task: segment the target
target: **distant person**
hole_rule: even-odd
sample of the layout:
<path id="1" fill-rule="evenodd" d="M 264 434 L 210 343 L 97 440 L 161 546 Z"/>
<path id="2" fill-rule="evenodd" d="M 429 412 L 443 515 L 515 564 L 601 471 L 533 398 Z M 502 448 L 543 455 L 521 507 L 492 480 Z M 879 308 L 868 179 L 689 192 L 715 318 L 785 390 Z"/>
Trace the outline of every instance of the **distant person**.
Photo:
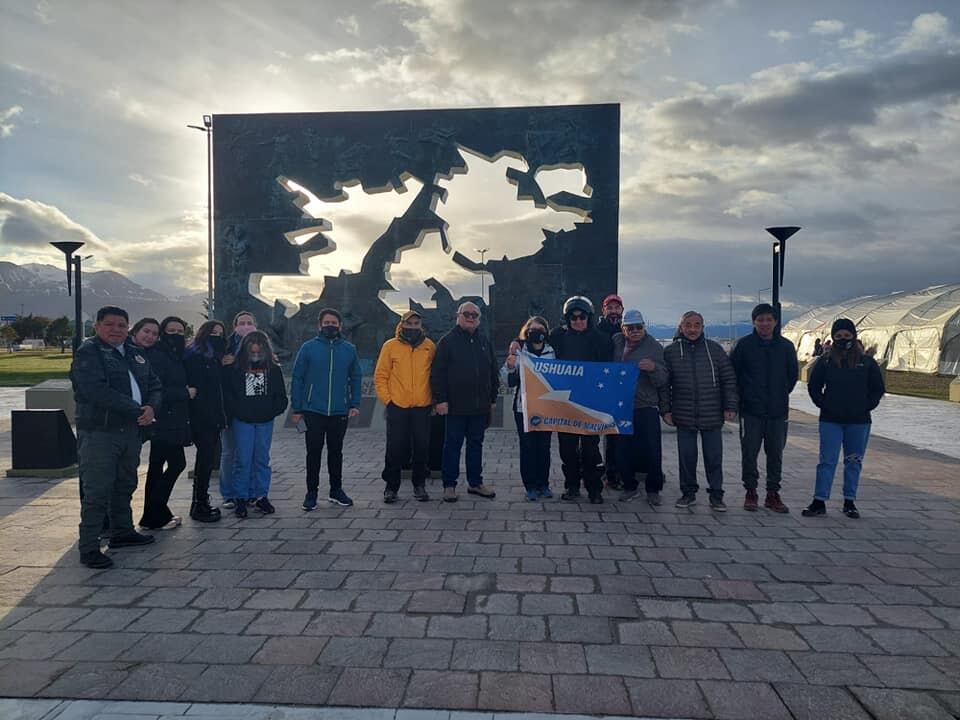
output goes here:
<path id="1" fill-rule="evenodd" d="M 247 498 L 253 498 L 253 509 L 265 515 L 274 513 L 275 509 L 269 499 L 272 472 L 270 464 L 270 450 L 272 442 L 274 420 L 286 410 L 288 402 L 283 375 L 274 358 L 274 353 L 267 335 L 260 331 L 252 331 L 245 336 L 233 366 L 226 371 L 224 386 L 224 401 L 232 420 L 235 445 L 235 461 L 232 473 L 233 485 L 236 491 L 235 515 L 242 519 L 248 516 Z"/>
<path id="2" fill-rule="evenodd" d="M 211 506 L 209 494 L 210 479 L 216 463 L 221 433 L 227 425 L 222 389 L 224 368 L 222 361 L 226 348 L 226 333 L 224 324 L 217 320 L 209 320 L 201 324 L 185 353 L 185 367 L 188 386 L 197 390 L 189 403 L 191 429 L 196 450 L 192 499 L 190 510 L 190 518 L 198 522 L 211 523 L 221 520 L 221 510 Z"/>
<path id="3" fill-rule="evenodd" d="M 783 451 L 786 443 L 789 409 L 789 397 L 799 377 L 797 354 L 793 343 L 775 332 L 777 325 L 775 309 L 766 302 L 754 307 L 751 314 L 754 329 L 752 333 L 739 339 L 732 350 L 731 361 L 736 372 L 739 395 L 742 482 L 745 489 L 744 510 L 756 511 L 759 505 L 758 492 L 759 473 L 757 459 L 762 445 L 766 456 L 766 495 L 763 506 L 777 513 L 788 513 L 789 509 L 780 498 Z"/>
<path id="4" fill-rule="evenodd" d="M 184 447 L 192 443 L 190 424 L 189 400 L 196 395 L 196 388 L 189 387 L 183 360 L 185 348 L 185 320 L 172 316 L 163 319 L 159 326 L 159 340 L 145 351 L 145 355 L 159 378 L 163 387 L 162 404 L 150 433 L 150 453 L 144 493 L 144 506 L 139 525 L 149 530 L 170 530 L 180 526 L 182 518 L 173 514 L 167 506 L 176 481 L 186 466 Z"/>
<path id="5" fill-rule="evenodd" d="M 874 359 L 865 354 L 857 338 L 857 328 L 849 318 L 839 318 L 833 323 L 831 331 L 832 345 L 830 351 L 818 360 L 809 374 L 808 391 L 813 402 L 820 409 L 819 424 L 820 440 L 814 499 L 801 514 L 806 517 L 826 515 L 826 502 L 830 496 L 839 455 L 842 446 L 844 459 L 843 482 L 843 514 L 852 519 L 860 518 L 860 514 L 855 503 L 863 462 L 871 427 L 871 411 L 877 407 L 885 392 L 882 372 Z"/>
<path id="6" fill-rule="evenodd" d="M 822 346 L 822 350 L 821 355 L 825 355 L 829 353 L 832 347 L 832 339 L 827 339 Z"/>
<path id="7" fill-rule="evenodd" d="M 605 435 L 604 440 L 604 447 L 603 462 L 601 468 L 606 480 L 606 486 L 611 490 L 622 491 L 622 480 L 618 465 L 620 452 L 617 447 L 621 442 L 621 437 L 617 435 Z M 611 337 L 611 338 L 622 331 L 621 323 L 624 311 L 623 299 L 618 294 L 609 294 L 603 299 L 601 307 L 601 316 L 597 324 L 597 329 Z"/>
<path id="8" fill-rule="evenodd" d="M 236 506 L 236 493 L 232 487 L 232 470 L 235 465 L 234 448 L 234 439 L 232 429 L 232 419 L 227 415 L 227 425 L 221 434 L 221 454 L 219 472 L 219 487 L 223 501 L 222 507 L 233 510 Z M 232 325 L 233 331 L 226 341 L 226 347 L 221 361 L 224 366 L 232 366 L 239 352 L 243 338 L 251 332 L 257 329 L 257 322 L 255 317 L 251 312 L 243 310 L 237 313 L 234 317 Z"/>
<path id="9" fill-rule="evenodd" d="M 682 316 L 676 339 L 664 352 L 664 358 L 669 374 L 669 392 L 664 420 L 667 424 L 676 426 L 678 447 L 681 496 L 675 507 L 688 508 L 695 504 L 697 491 L 698 435 L 702 446 L 706 477 L 709 488 L 709 504 L 713 510 L 723 512 L 727 509 L 723 501 L 723 451 L 722 428 L 725 421 L 731 422 L 736 419 L 738 400 L 735 374 L 730 359 L 719 344 L 704 337 L 703 315 L 695 311 L 688 311 Z"/>
<path id="10" fill-rule="evenodd" d="M 421 317 L 415 310 L 407 310 L 401 317 L 393 337 L 385 342 L 380 351 L 374 374 L 376 394 L 385 407 L 386 417 L 386 446 L 382 477 L 385 482 L 384 503 L 391 504 L 397 502 L 403 464 L 410 462 L 414 499 L 423 502 L 430 500 L 426 486 L 430 435 L 430 419 L 433 411 L 430 376 L 436 345 L 424 334 Z"/>
<path id="11" fill-rule="evenodd" d="M 533 316 L 526 321 L 521 328 L 517 339 L 511 342 L 505 362 L 500 371 L 500 379 L 504 385 L 514 388 L 513 413 L 519 437 L 520 461 L 520 473 L 527 500 L 533 502 L 541 498 L 548 499 L 554 497 L 548 483 L 551 461 L 551 432 L 543 431 L 525 432 L 521 404 L 519 359 L 521 355 L 531 358 L 555 358 L 554 350 L 547 341 L 549 334 L 549 324 L 542 316 Z"/>
<path id="12" fill-rule="evenodd" d="M 815 339 L 814 347 L 812 353 L 812 357 L 818 357 L 822 356 L 823 352 L 823 346 L 822 342 L 820 338 Z"/>
<path id="13" fill-rule="evenodd" d="M 466 471 L 469 494 L 492 500 L 497 493 L 482 481 L 482 450 L 485 431 L 490 423 L 499 393 L 499 371 L 490 342 L 479 333 L 481 311 L 475 303 L 467 302 L 458 307 L 455 327 L 439 340 L 431 371 L 431 390 L 436 414 L 446 417 L 442 464 L 443 501 L 456 503 L 461 451 L 466 440 Z"/>
<path id="14" fill-rule="evenodd" d="M 342 485 L 343 445 L 349 419 L 358 416 L 361 396 L 362 373 L 356 347 L 341 336 L 342 315 L 332 307 L 320 310 L 318 321 L 318 335 L 301 346 L 294 364 L 291 391 L 292 421 L 300 426 L 302 420 L 306 429 L 306 493 L 302 506 L 305 511 L 316 510 L 322 452 L 325 444 L 327 449 L 327 467 L 329 479 L 328 502 L 345 507 L 353 506 L 353 501 L 344 491 Z"/>
<path id="15" fill-rule="evenodd" d="M 114 306 L 104 306 L 97 311 L 93 337 L 83 342 L 74 356 L 70 372 L 76 403 L 76 424 L 78 435 L 79 472 L 82 492 L 78 547 L 82 564 L 92 568 L 108 568 L 114 562 L 100 551 L 100 537 L 106 517 L 110 520 L 109 545 L 112 549 L 150 544 L 154 536 L 137 533 L 133 526 L 131 500 L 138 481 L 137 471 L 141 449 L 141 430 L 153 424 L 157 410 L 160 406 L 162 389 L 159 379 L 142 353 L 128 338 L 129 316 L 125 310 Z"/>
<path id="16" fill-rule="evenodd" d="M 610 362 L 613 354 L 613 344 L 609 335 L 598 330 L 593 324 L 594 308 L 592 302 L 584 296 L 572 296 L 565 301 L 562 312 L 565 324 L 551 331 L 549 339 L 558 359 L 597 362 Z M 569 502 L 577 502 L 580 498 L 581 481 L 586 490 L 591 504 L 603 503 L 601 478 L 603 463 L 599 449 L 599 436 L 557 432 L 558 443 L 565 483 L 565 490 L 560 499 Z"/>
<path id="17" fill-rule="evenodd" d="M 638 367 L 639 373 L 633 400 L 633 434 L 617 437 L 618 461 L 624 490 L 618 499 L 623 502 L 633 500 L 638 494 L 639 483 L 635 473 L 644 472 L 644 489 L 650 506 L 660 506 L 663 486 L 661 423 L 660 407 L 666 398 L 669 377 L 661 344 L 646 331 L 644 317 L 640 311 L 631 309 L 624 312 L 621 333 L 613 336 L 614 361 L 633 363 Z"/>

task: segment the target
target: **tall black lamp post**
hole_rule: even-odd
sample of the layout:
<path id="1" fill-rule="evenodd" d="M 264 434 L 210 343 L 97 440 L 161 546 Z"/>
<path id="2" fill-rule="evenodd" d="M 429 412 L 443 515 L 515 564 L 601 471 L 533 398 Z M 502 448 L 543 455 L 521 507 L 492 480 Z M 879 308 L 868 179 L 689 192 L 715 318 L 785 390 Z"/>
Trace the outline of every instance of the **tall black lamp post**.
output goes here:
<path id="1" fill-rule="evenodd" d="M 765 230 L 776 239 L 772 247 L 772 302 L 776 315 L 778 333 L 780 332 L 782 316 L 779 292 L 782 286 L 784 277 L 786 240 L 802 228 L 794 226 L 785 226 L 781 227 L 769 227 Z"/>
<path id="2" fill-rule="evenodd" d="M 62 241 L 49 243 L 64 253 L 66 260 L 66 268 L 68 291 L 68 295 L 73 294 L 75 301 L 75 331 L 73 341 L 73 353 L 77 351 L 83 339 L 82 301 L 81 294 L 81 275 L 82 257 L 72 255 L 85 243 L 74 241 Z"/>
<path id="3" fill-rule="evenodd" d="M 213 254 L 212 198 L 212 115 L 203 115 L 203 126 L 188 124 L 187 128 L 196 129 L 205 133 L 207 141 L 207 188 L 208 222 L 208 281 L 207 314 L 208 318 L 214 318 Z"/>

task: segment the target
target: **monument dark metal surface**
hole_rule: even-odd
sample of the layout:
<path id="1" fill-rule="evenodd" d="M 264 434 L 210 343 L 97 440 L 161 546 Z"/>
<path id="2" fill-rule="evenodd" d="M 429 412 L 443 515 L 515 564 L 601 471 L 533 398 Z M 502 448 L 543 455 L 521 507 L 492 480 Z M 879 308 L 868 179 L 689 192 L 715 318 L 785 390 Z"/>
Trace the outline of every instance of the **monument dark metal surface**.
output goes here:
<path id="1" fill-rule="evenodd" d="M 393 335 L 399 315 L 381 299 L 391 288 L 388 271 L 404 251 L 419 246 L 427 234 L 439 233 L 444 251 L 463 269 L 490 274 L 489 307 L 477 296 L 456 297 L 434 277 L 428 280 L 436 307 L 425 307 L 411 299 L 408 305 L 422 311 L 430 336 L 439 337 L 453 325 L 456 305 L 467 299 L 480 304 L 497 348 L 505 348 L 527 316 L 540 313 L 556 324 L 564 298 L 576 294 L 588 295 L 596 302 L 616 289 L 618 261 L 619 166 L 619 104 L 478 109 L 286 114 L 216 115 L 213 120 L 214 205 L 217 315 L 225 320 L 241 309 L 252 310 L 281 346 L 292 351 L 315 333 L 318 310 L 329 305 L 343 312 L 345 329 L 364 359 L 375 359 L 383 342 Z M 507 169 L 507 180 L 517 186 L 517 201 L 578 212 L 584 218 L 570 230 L 542 230 L 542 245 L 534 254 L 476 263 L 449 247 L 441 203 L 449 190 L 436 183 L 467 170 L 462 150 L 493 160 L 505 154 L 525 160 L 528 170 Z M 343 187 L 358 181 L 364 190 L 401 187 L 411 177 L 423 184 L 404 212 L 370 240 L 359 272 L 325 276 L 320 297 L 289 312 L 278 300 L 271 305 L 257 297 L 262 276 L 305 276 L 309 256 L 330 251 L 332 244 L 315 218 L 305 216 L 301 208 L 306 199 L 282 184 L 288 179 L 323 199 L 343 197 Z M 589 190 L 582 196 L 563 191 L 546 196 L 537 179 L 537 172 L 558 168 L 582 167 Z M 317 232 L 301 245 L 289 238 L 309 230 Z"/>

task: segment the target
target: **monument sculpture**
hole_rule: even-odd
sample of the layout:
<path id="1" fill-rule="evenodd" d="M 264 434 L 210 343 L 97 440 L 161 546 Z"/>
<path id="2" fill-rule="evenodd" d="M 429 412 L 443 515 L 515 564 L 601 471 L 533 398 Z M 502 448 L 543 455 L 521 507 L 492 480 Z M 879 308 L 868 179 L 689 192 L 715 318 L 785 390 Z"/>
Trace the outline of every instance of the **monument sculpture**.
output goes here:
<path id="1" fill-rule="evenodd" d="M 385 292 L 392 291 L 390 268 L 433 233 L 439 235 L 442 251 L 460 268 L 490 275 L 489 303 L 475 295 L 457 297 L 435 277 L 425 281 L 432 291 L 433 308 L 410 299 L 406 305 L 422 312 L 429 335 L 439 337 L 452 326 L 457 305 L 467 299 L 482 306 L 486 328 L 497 348 L 505 348 L 525 318 L 540 313 L 556 324 L 564 297 L 577 294 L 592 296 L 598 308 L 600 297 L 616 289 L 618 260 L 619 168 L 619 105 L 607 105 L 291 114 L 219 115 L 213 117 L 214 210 L 217 315 L 228 319 L 241 308 L 255 312 L 261 328 L 268 328 L 280 347 L 292 351 L 315 333 L 318 311 L 329 305 L 343 312 L 345 331 L 366 361 L 374 361 L 383 342 L 392 336 L 400 314 L 383 300 Z M 507 168 L 505 180 L 516 186 L 516 201 L 580 215 L 572 230 L 542 230 L 541 248 L 532 254 L 474 262 L 450 244 L 442 206 L 449 190 L 437 184 L 467 170 L 463 151 L 492 161 L 505 155 L 523 160 L 527 169 Z M 326 201 L 346 198 L 344 188 L 358 184 L 367 192 L 384 189 L 403 191 L 415 181 L 420 188 L 405 210 L 369 241 L 359 271 L 326 276 L 316 300 L 293 307 L 259 292 L 263 278 L 277 276 L 304 277 L 309 257 L 326 252 L 335 260 L 337 248 L 326 234 L 330 224 L 303 211 L 309 199 L 299 187 Z M 537 174 L 558 168 L 581 168 L 587 182 L 582 195 L 566 191 L 545 195 Z"/>

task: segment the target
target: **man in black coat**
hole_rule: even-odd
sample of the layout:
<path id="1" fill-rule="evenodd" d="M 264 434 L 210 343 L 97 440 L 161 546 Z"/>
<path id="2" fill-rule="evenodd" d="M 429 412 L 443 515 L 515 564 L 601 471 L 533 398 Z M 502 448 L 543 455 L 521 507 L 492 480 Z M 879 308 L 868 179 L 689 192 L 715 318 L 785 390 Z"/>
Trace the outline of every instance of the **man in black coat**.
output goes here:
<path id="1" fill-rule="evenodd" d="M 78 548 L 84 565 L 93 568 L 109 568 L 114 562 L 100 551 L 100 536 L 106 517 L 110 520 L 110 548 L 145 545 L 153 542 L 153 536 L 139 534 L 133 529 L 131 499 L 138 482 L 137 472 L 141 449 L 141 429 L 152 425 L 161 401 L 162 385 L 139 349 L 128 340 L 128 313 L 119 307 L 107 306 L 97 311 L 95 327 L 96 336 L 85 341 L 76 352 L 70 372 L 76 403 L 80 484 L 82 490 Z"/>
<path id="2" fill-rule="evenodd" d="M 796 384 L 799 374 L 796 350 L 792 343 L 775 332 L 777 324 L 775 310 L 771 305 L 762 302 L 752 310 L 753 333 L 738 340 L 731 354 L 740 393 L 740 429 L 742 464 L 742 481 L 746 492 L 743 509 L 755 512 L 758 508 L 758 489 L 759 473 L 757 459 L 762 444 L 766 455 L 766 496 L 764 506 L 778 513 L 786 513 L 790 511 L 780 498 L 783 450 L 786 442 L 789 407 L 789 396 Z"/>
<path id="3" fill-rule="evenodd" d="M 435 411 L 446 418 L 442 465 L 443 498 L 445 502 L 455 502 L 461 450 L 466 439 L 466 465 L 468 493 L 489 499 L 495 498 L 495 491 L 482 483 L 482 447 L 485 430 L 488 425 L 499 394 L 499 369 L 494 357 L 491 343 L 478 332 L 480 321 L 480 309 L 474 303 L 466 302 L 457 309 L 457 325 L 438 342 L 431 369 L 430 382 Z"/>
<path id="4" fill-rule="evenodd" d="M 563 306 L 564 325 L 555 329 L 550 336 L 550 342 L 558 359 L 598 362 L 608 362 L 612 360 L 613 346 L 611 337 L 597 329 L 593 324 L 594 309 L 591 300 L 582 296 L 575 296 L 568 299 Z M 590 503 L 602 504 L 602 490 L 601 471 L 603 464 L 599 449 L 599 436 L 558 432 L 558 443 L 565 483 L 565 490 L 560 499 L 573 503 L 579 500 L 581 481 L 587 491 Z"/>

